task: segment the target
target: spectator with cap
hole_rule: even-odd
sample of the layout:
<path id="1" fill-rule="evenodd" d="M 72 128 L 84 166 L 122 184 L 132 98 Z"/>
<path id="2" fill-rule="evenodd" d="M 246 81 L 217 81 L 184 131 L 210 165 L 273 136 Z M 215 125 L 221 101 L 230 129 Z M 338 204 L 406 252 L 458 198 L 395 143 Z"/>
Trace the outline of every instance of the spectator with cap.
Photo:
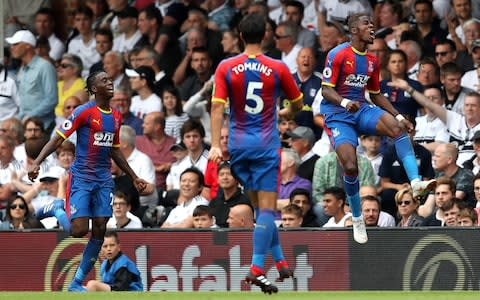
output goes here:
<path id="1" fill-rule="evenodd" d="M 130 109 L 133 114 L 138 117 L 142 119 L 150 112 L 162 112 L 162 105 L 161 100 L 159 96 L 153 93 L 154 84 L 155 76 L 154 72 L 152 68 L 147 66 L 141 66 L 136 69 L 127 69 L 126 74 L 130 79 L 130 85 L 132 90 L 139 94 L 132 98 L 132 103 Z"/>
<path id="2" fill-rule="evenodd" d="M 131 6 L 126 6 L 122 11 L 118 12 L 117 16 L 118 20 L 118 31 L 119 35 L 116 36 L 113 41 L 113 50 L 122 53 L 126 53 L 133 49 L 133 48 L 141 38 L 142 36 L 141 32 L 138 29 L 137 24 L 138 12 L 136 8 Z"/>
<path id="3" fill-rule="evenodd" d="M 137 136 L 135 142 L 137 149 L 148 155 L 153 162 L 155 167 L 156 185 L 157 189 L 166 189 L 166 177 L 174 161 L 175 161 L 173 153 L 171 151 L 172 147 L 175 143 L 175 138 L 167 135 L 164 130 L 165 128 L 165 120 L 163 114 L 159 112 L 150 112 L 145 117 L 143 124 L 143 135 Z"/>
<path id="4" fill-rule="evenodd" d="M 312 182 L 314 170 L 315 164 L 319 157 L 319 156 L 312 151 L 313 146 L 316 140 L 313 130 L 311 128 L 302 126 L 298 126 L 292 131 L 287 131 L 286 134 L 290 139 L 289 144 L 292 149 L 296 151 L 300 158 L 301 162 L 297 170 L 297 175 Z"/>
<path id="5" fill-rule="evenodd" d="M 49 133 L 55 125 L 55 116 L 54 109 L 57 103 L 57 91 L 56 72 L 53 66 L 46 60 L 36 55 L 35 50 L 36 40 L 33 34 L 27 30 L 19 30 L 11 37 L 5 39 L 11 46 L 12 57 L 21 61 L 21 66 L 17 73 L 17 84 L 20 110 L 18 116 L 23 121 L 30 117 L 40 117 Z"/>
<path id="6" fill-rule="evenodd" d="M 474 69 L 468 71 L 462 76 L 461 81 L 461 86 L 468 88 L 475 91 L 480 92 L 480 39 L 476 39 L 472 44 L 471 49 L 471 54 L 473 62 Z"/>
<path id="7" fill-rule="evenodd" d="M 174 144 L 170 147 L 170 152 L 173 156 L 175 159 L 170 168 L 170 171 L 167 176 L 166 181 L 166 189 L 167 191 L 174 190 L 174 184 L 172 179 L 175 178 L 179 178 L 181 173 L 183 169 L 181 163 L 186 156 L 188 155 L 188 150 L 182 140 L 181 142 Z"/>
<path id="8" fill-rule="evenodd" d="M 229 162 L 225 161 L 218 166 L 218 182 L 220 191 L 215 198 L 210 201 L 209 205 L 216 220 L 216 224 L 221 227 L 228 227 L 227 221 L 229 213 L 231 207 L 241 204 L 252 206 L 249 198 L 245 195 L 240 187 L 238 182 L 232 174 Z"/>
<path id="9" fill-rule="evenodd" d="M 474 175 L 475 175 L 479 174 L 480 168 L 480 130 L 479 130 L 477 131 L 476 131 L 473 137 L 473 147 L 475 154 L 469 159 L 464 162 L 463 165 L 464 168 L 472 171 Z"/>

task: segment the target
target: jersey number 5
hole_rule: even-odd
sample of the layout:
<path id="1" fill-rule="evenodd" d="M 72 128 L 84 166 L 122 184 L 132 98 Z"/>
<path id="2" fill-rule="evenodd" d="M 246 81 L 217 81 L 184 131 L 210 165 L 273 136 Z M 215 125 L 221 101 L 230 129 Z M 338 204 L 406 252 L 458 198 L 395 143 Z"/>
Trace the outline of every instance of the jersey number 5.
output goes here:
<path id="1" fill-rule="evenodd" d="M 259 95 L 255 94 L 255 90 L 261 90 L 263 86 L 263 82 L 249 82 L 248 84 L 246 98 L 245 111 L 252 114 L 256 114 L 261 113 L 264 107 L 264 103 L 262 99 Z M 253 105 L 252 101 L 253 101 L 255 105 Z"/>

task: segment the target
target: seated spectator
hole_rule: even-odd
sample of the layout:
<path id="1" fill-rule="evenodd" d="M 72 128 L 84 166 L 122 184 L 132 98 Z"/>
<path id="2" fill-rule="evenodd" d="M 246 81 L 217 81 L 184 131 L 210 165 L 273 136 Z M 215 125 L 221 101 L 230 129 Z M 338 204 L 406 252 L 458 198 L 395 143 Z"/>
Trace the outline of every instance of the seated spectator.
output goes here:
<path id="1" fill-rule="evenodd" d="M 146 115 L 143 124 L 143 136 L 136 136 L 135 144 L 138 149 L 150 157 L 155 167 L 155 174 L 156 180 L 155 184 L 158 189 L 166 190 L 166 178 L 171 168 L 172 164 L 175 160 L 173 153 L 170 151 L 175 142 L 174 138 L 166 134 L 164 130 L 165 126 L 165 120 L 163 114 L 159 112 L 151 112 Z"/>
<path id="2" fill-rule="evenodd" d="M 395 220 L 393 216 L 386 212 L 382 210 L 379 216 L 378 223 L 377 223 L 379 227 L 391 227 L 395 226 Z M 378 190 L 379 189 L 374 186 L 368 185 L 364 186 L 361 186 L 359 191 L 359 195 L 361 198 L 368 195 L 376 197 L 382 202 L 381 199 L 378 194 Z M 347 201 L 346 204 L 345 208 L 349 208 L 349 204 Z"/>
<path id="3" fill-rule="evenodd" d="M 479 214 L 479 220 L 478 224 L 480 225 L 480 177 L 479 172 L 473 179 L 474 194 L 476 202 L 474 208 L 474 209 L 477 213 L 478 216 Z"/>
<path id="4" fill-rule="evenodd" d="M 117 232 L 111 231 L 107 231 L 104 237 L 104 241 L 102 247 L 102 254 L 105 258 L 100 267 L 101 281 L 95 280 L 89 280 L 86 287 L 88 291 L 143 291 L 143 285 L 140 272 L 133 261 L 130 260 L 126 255 L 121 252 L 120 243 Z"/>
<path id="5" fill-rule="evenodd" d="M 443 216 L 443 220 L 442 225 L 443 226 L 453 227 L 458 225 L 457 221 L 458 219 L 458 214 L 460 210 L 467 207 L 465 202 L 460 199 L 456 198 L 452 198 L 451 200 L 446 202 L 440 209 L 441 212 Z"/>
<path id="6" fill-rule="evenodd" d="M 240 188 L 238 182 L 232 174 L 229 162 L 222 162 L 218 167 L 218 180 L 220 191 L 214 199 L 209 203 L 209 207 L 212 209 L 212 213 L 215 217 L 217 225 L 221 227 L 228 227 L 227 221 L 230 208 L 236 205 L 243 204 L 252 206 L 250 200 L 243 192 Z"/>
<path id="7" fill-rule="evenodd" d="M 205 173 L 205 186 L 202 192 L 203 197 L 209 200 L 215 199 L 217 196 L 219 186 L 218 179 L 218 165 L 215 161 L 209 160 L 206 167 Z M 230 154 L 228 150 L 229 131 L 228 127 L 224 125 L 221 129 L 220 134 L 220 149 L 222 153 L 222 157 L 223 161 L 230 161 Z"/>
<path id="8" fill-rule="evenodd" d="M 204 205 L 199 205 L 194 209 L 193 214 L 193 227 L 198 229 L 199 228 L 218 228 L 218 227 L 215 223 L 215 218 L 212 213 L 212 211 L 208 206 Z"/>
<path id="9" fill-rule="evenodd" d="M 377 197 L 368 195 L 361 198 L 361 206 L 362 214 L 364 218 L 365 224 L 367 227 L 371 227 L 380 226 L 378 222 L 381 209 L 381 205 L 380 201 Z M 394 223 L 392 226 L 395 226 Z"/>
<path id="10" fill-rule="evenodd" d="M 397 209 L 399 220 L 396 227 L 413 227 L 422 226 L 423 218 L 418 215 L 417 210 L 420 204 L 419 200 L 413 198 L 413 191 L 409 188 L 403 188 L 398 191 L 395 195 L 395 200 L 397 205 Z"/>
<path id="11" fill-rule="evenodd" d="M 141 178 L 145 179 L 148 184 L 148 190 L 152 190 L 152 194 L 144 194 L 139 198 L 140 202 L 140 206 L 153 208 L 158 204 L 158 194 L 155 187 L 156 180 L 155 173 L 155 168 L 151 159 L 144 153 L 138 150 L 135 146 L 135 140 L 136 134 L 134 129 L 126 125 L 122 125 L 120 128 L 119 141 L 120 139 L 120 150 L 126 159 L 129 165 L 135 173 Z"/>
<path id="12" fill-rule="evenodd" d="M 434 192 L 434 195 L 429 195 L 426 200 L 424 204 L 419 207 L 418 211 L 420 216 L 424 217 L 424 221 L 421 226 L 441 226 L 443 222 L 443 215 L 440 209 L 444 204 L 450 200 L 455 197 L 456 190 L 456 186 L 455 181 L 448 177 L 443 176 L 437 178 L 437 185 Z"/>
<path id="13" fill-rule="evenodd" d="M 480 66 L 480 39 L 476 39 L 472 44 L 471 49 L 471 54 L 475 68 L 468 71 L 462 76 L 461 81 L 461 86 L 468 88 L 474 91 L 480 92 L 480 79 L 478 75 L 479 70 Z"/>
<path id="14" fill-rule="evenodd" d="M 466 160 L 463 164 L 463 168 L 472 171 L 473 175 L 479 174 L 480 168 L 480 130 L 476 131 L 473 137 L 473 148 L 475 153 L 470 159 Z"/>
<path id="15" fill-rule="evenodd" d="M 17 195 L 14 199 L 8 202 L 6 218 L 0 225 L 0 230 L 18 230 L 40 228 L 45 228 L 31 213 L 25 200 L 22 196 Z"/>
<path id="16" fill-rule="evenodd" d="M 338 160 L 336 153 L 334 151 L 318 159 L 315 164 L 314 174 L 312 183 L 313 191 L 313 198 L 316 203 L 314 209 L 316 215 L 320 223 L 323 224 L 329 219 L 323 212 L 323 201 L 322 203 L 323 192 L 327 187 L 336 186 L 343 188 L 343 177 L 344 171 Z M 375 175 L 371 163 L 365 158 L 357 154 L 357 158 L 359 173 L 359 186 L 370 185 L 375 185 Z"/>
<path id="17" fill-rule="evenodd" d="M 316 141 L 315 135 L 312 129 L 308 127 L 302 126 L 298 126 L 292 131 L 285 131 L 286 136 L 290 137 L 289 146 L 297 152 L 301 159 L 301 163 L 297 169 L 297 175 L 312 182 L 313 177 L 315 164 L 320 157 L 312 151 L 312 149 Z"/>
<path id="18" fill-rule="evenodd" d="M 120 87 L 114 89 L 114 94 L 110 101 L 111 106 L 117 109 L 122 115 L 122 125 L 127 125 L 133 128 L 138 136 L 143 134 L 143 120 L 137 117 L 130 111 L 131 101 L 130 88 L 126 89 L 122 86 L 118 86 Z"/>
<path id="19" fill-rule="evenodd" d="M 202 124 L 206 131 L 205 142 L 210 143 L 211 138 L 210 135 L 210 112 L 209 114 L 210 107 L 213 84 L 213 79 L 205 81 L 202 87 L 194 94 L 187 98 L 183 105 L 183 110 L 187 113 L 190 118 L 198 119 Z"/>
<path id="20" fill-rule="evenodd" d="M 0 152 L 0 209 L 4 209 L 6 207 L 6 203 L 13 196 L 16 191 L 15 187 L 11 184 L 13 172 L 20 173 L 23 169 L 22 165 L 14 158 L 14 151 L 15 147 L 14 142 L 10 137 L 4 135 L 0 137 L 0 149 L 3 149 Z"/>
<path id="21" fill-rule="evenodd" d="M 244 204 L 239 204 L 230 208 L 228 217 L 227 222 L 229 224 L 229 228 L 236 228 L 253 229 L 255 225 L 254 224 L 254 213 L 252 207 L 248 205 Z"/>
<path id="22" fill-rule="evenodd" d="M 130 212 L 131 208 L 130 199 L 129 195 L 124 193 L 120 191 L 116 191 L 114 197 L 112 204 L 113 212 L 112 217 L 108 220 L 107 224 L 107 228 L 124 229 L 139 229 L 143 228 L 141 220 Z"/>
<path id="23" fill-rule="evenodd" d="M 55 108 L 55 116 L 64 116 L 63 110 L 66 99 L 72 96 L 76 96 L 82 104 L 88 101 L 89 97 L 86 90 L 86 83 L 81 76 L 83 68 L 82 60 L 77 55 L 66 53 L 62 57 L 59 65 L 57 69 L 59 80 L 57 83 L 58 97 L 58 102 Z"/>
<path id="24" fill-rule="evenodd" d="M 478 226 L 478 215 L 477 213 L 474 209 L 467 207 L 459 210 L 457 217 L 457 226 L 468 227 Z"/>
<path id="25" fill-rule="evenodd" d="M 296 205 L 292 204 L 289 204 L 281 209 L 281 227 L 286 228 L 299 228 L 302 226 L 303 220 L 303 216 L 302 209 Z"/>
<path id="26" fill-rule="evenodd" d="M 336 187 L 330 187 L 325 190 L 323 194 L 323 199 L 324 213 L 331 218 L 322 226 L 327 228 L 336 227 L 345 227 L 346 219 L 351 218 L 351 213 L 345 213 L 344 207 L 346 202 L 346 195 L 344 190 L 340 188 Z"/>
<path id="27" fill-rule="evenodd" d="M 281 155 L 281 160 L 280 173 L 281 179 L 277 202 L 277 210 L 278 212 L 284 207 L 290 203 L 290 195 L 293 190 L 299 188 L 305 189 L 310 192 L 312 191 L 311 183 L 309 180 L 302 178 L 297 175 L 297 170 L 301 162 L 299 157 L 295 150 L 287 148 L 283 148 Z M 277 216 L 277 220 L 281 219 L 279 213 Z"/>
<path id="28" fill-rule="evenodd" d="M 183 111 L 183 107 L 180 99 L 178 91 L 174 86 L 168 86 L 163 89 L 161 100 L 162 98 L 162 109 L 165 116 L 165 133 L 170 136 L 175 138 L 177 143 L 181 141 L 180 130 L 182 126 L 190 117 Z"/>
<path id="29" fill-rule="evenodd" d="M 193 228 L 193 210 L 199 205 L 208 205 L 208 200 L 204 199 L 200 194 L 204 184 L 204 177 L 202 172 L 198 169 L 194 167 L 191 167 L 184 170 L 180 176 L 180 192 L 177 201 L 177 205 L 170 213 L 161 227 L 164 228 Z"/>
<path id="30" fill-rule="evenodd" d="M 474 176 L 471 171 L 457 165 L 458 150 L 454 144 L 448 143 L 450 144 L 440 144 L 435 150 L 433 157 L 433 162 L 435 170 L 437 173 L 437 177 L 446 176 L 455 181 L 456 187 L 455 197 L 465 200 L 473 207 L 475 201 L 474 199 L 472 182 Z"/>
<path id="31" fill-rule="evenodd" d="M 69 171 L 75 157 L 75 145 L 71 142 L 67 140 L 62 143 L 56 150 L 57 165 L 61 167 L 66 171 L 68 172 Z"/>
<path id="32" fill-rule="evenodd" d="M 137 43 L 141 39 L 142 35 L 140 31 L 138 30 L 137 25 L 138 12 L 135 7 L 130 6 L 126 6 L 123 10 L 118 12 L 117 16 L 118 20 L 118 31 L 119 35 L 116 36 L 113 41 L 113 50 L 122 53 L 128 53 Z"/>
<path id="33" fill-rule="evenodd" d="M 407 63 L 407 55 L 402 50 L 396 49 L 388 53 L 387 64 L 387 69 L 390 74 L 390 78 L 381 81 L 380 86 L 381 93 L 390 101 L 392 105 L 400 114 L 404 115 L 407 119 L 412 120 L 417 116 L 418 109 L 420 108 L 419 104 L 412 98 L 412 95 L 407 92 L 399 90 L 398 88 L 389 86 L 388 83 L 399 79 L 407 81 L 409 85 L 413 87 L 420 92 L 423 92 L 423 87 L 418 81 L 411 79 L 407 76 L 406 61 Z"/>
<path id="34" fill-rule="evenodd" d="M 450 137 L 445 124 L 430 109 L 425 107 L 424 109 L 427 114 L 415 118 L 416 123 L 414 141 L 427 149 L 433 154 L 434 151 L 439 144 L 448 142 Z M 444 98 L 441 87 L 436 84 L 432 85 L 425 85 L 423 94 L 428 100 L 441 106 L 444 106 Z"/>
<path id="35" fill-rule="evenodd" d="M 301 227 L 319 227 L 320 225 L 318 222 L 313 210 L 313 201 L 311 197 L 311 194 L 307 189 L 297 188 L 292 191 L 290 195 L 290 204 L 294 204 L 298 206 L 302 209 L 302 219 L 303 219 Z"/>
<path id="36" fill-rule="evenodd" d="M 153 93 L 154 85 L 154 81 L 155 75 L 153 69 L 147 66 L 141 66 L 136 69 L 127 69 L 126 74 L 130 79 L 130 86 L 133 91 L 137 92 L 138 95 L 132 97 L 132 102 L 130 108 L 131 112 L 140 119 L 144 119 L 145 115 L 151 112 L 162 112 L 162 105 L 161 100 L 159 96 Z"/>
<path id="37" fill-rule="evenodd" d="M 205 172 L 208 161 L 208 151 L 205 147 L 203 140 L 206 134 L 203 125 L 197 120 L 191 119 L 184 123 L 181 129 L 181 135 L 182 141 L 188 152 L 187 156 L 180 161 L 175 169 L 171 169 L 166 179 L 167 190 L 175 189 L 179 189 L 180 175 L 184 170 L 191 167 L 195 167 L 203 173 Z"/>
<path id="38" fill-rule="evenodd" d="M 380 136 L 372 135 L 362 135 L 360 138 L 360 142 L 365 151 L 364 151 L 362 155 L 369 160 L 372 166 L 376 178 L 375 185 L 379 185 L 380 181 L 380 178 L 378 174 L 383 157 L 381 146 L 382 146 L 382 141 Z"/>

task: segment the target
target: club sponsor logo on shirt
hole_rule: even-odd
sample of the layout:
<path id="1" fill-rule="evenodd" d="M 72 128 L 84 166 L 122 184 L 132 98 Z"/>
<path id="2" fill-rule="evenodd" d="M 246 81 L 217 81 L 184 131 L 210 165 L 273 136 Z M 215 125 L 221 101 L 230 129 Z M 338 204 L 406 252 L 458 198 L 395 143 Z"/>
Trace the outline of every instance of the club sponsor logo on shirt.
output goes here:
<path id="1" fill-rule="evenodd" d="M 272 72 L 271 68 L 261 63 L 257 62 L 245 62 L 235 66 L 232 68 L 233 72 L 237 75 L 240 73 L 247 71 L 253 71 L 260 72 L 266 75 L 266 76 L 270 76 Z"/>
<path id="2" fill-rule="evenodd" d="M 93 145 L 97 146 L 108 147 L 112 147 L 113 143 L 114 135 L 113 133 L 105 132 L 96 132 L 94 135 L 94 140 Z"/>
<path id="3" fill-rule="evenodd" d="M 345 85 L 362 88 L 366 85 L 370 77 L 371 76 L 361 74 L 353 75 L 355 74 L 351 74 L 347 76 L 344 83 L 345 83 Z"/>

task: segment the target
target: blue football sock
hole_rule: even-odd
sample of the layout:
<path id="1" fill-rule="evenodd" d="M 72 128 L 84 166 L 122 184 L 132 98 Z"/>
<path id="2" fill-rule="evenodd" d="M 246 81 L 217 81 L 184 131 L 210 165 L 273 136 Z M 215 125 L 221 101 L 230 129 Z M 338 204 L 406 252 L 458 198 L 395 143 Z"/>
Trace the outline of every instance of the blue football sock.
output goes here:
<path id="1" fill-rule="evenodd" d="M 398 157 L 401 161 L 409 179 L 411 181 L 422 178 L 419 175 L 418 168 L 415 156 L 411 142 L 409 137 L 404 133 L 401 134 L 394 139 L 396 152 Z"/>
<path id="2" fill-rule="evenodd" d="M 346 192 L 347 196 L 347 200 L 349 201 L 349 204 L 352 214 L 353 217 L 357 217 L 361 216 L 361 211 L 359 191 L 359 183 L 358 176 L 352 176 L 344 175 L 343 178 L 344 184 L 344 188 Z"/>
<path id="3" fill-rule="evenodd" d="M 69 219 L 64 209 L 56 209 L 55 212 L 55 217 L 57 218 L 58 222 L 62 227 L 65 232 L 70 233 L 71 228 L 71 224 Z"/>
<path id="4" fill-rule="evenodd" d="M 94 265 L 97 259 L 103 243 L 103 240 L 98 240 L 92 237 L 91 237 L 86 246 L 84 250 L 82 258 L 79 266 L 76 272 L 73 280 L 80 284 L 82 283 Z"/>
<path id="5" fill-rule="evenodd" d="M 281 260 L 285 260 L 282 248 L 280 244 L 280 242 L 278 230 L 276 226 L 275 227 L 273 233 L 271 245 L 271 253 L 273 258 L 275 262 L 277 262 Z"/>
<path id="6" fill-rule="evenodd" d="M 258 267 L 263 269 L 264 267 L 265 256 L 266 256 L 271 246 L 272 238 L 273 233 L 276 228 L 274 220 L 274 211 L 269 209 L 261 209 L 257 218 L 257 222 L 253 232 L 253 247 L 252 264 Z"/>

